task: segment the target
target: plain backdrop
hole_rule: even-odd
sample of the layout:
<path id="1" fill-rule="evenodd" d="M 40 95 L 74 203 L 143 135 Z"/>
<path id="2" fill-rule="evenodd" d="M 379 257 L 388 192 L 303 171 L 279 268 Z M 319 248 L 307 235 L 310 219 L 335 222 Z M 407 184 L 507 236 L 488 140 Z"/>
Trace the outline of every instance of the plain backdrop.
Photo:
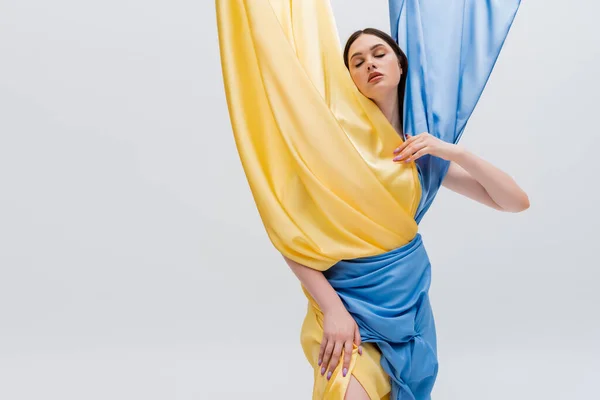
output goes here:
<path id="1" fill-rule="evenodd" d="M 167 0 L 0 0 L 0 398 L 8 400 L 310 399 L 313 373 L 300 348 L 299 334 L 307 303 L 298 282 L 268 239 L 257 212 L 235 148 L 223 88 L 213 1 Z M 433 395 L 435 400 L 600 399 L 598 380 L 600 369 L 599 219 L 598 114 L 600 86 L 600 26 L 596 24 L 600 7 L 593 1 L 524 0 L 488 85 L 460 143 L 511 174 L 530 196 L 531 209 L 519 214 L 501 213 L 443 189 L 420 226 L 432 262 L 433 278 L 430 294 L 437 326 L 440 369 Z M 342 44 L 355 29 L 371 26 L 389 31 L 387 0 L 333 0 L 333 5 Z"/>

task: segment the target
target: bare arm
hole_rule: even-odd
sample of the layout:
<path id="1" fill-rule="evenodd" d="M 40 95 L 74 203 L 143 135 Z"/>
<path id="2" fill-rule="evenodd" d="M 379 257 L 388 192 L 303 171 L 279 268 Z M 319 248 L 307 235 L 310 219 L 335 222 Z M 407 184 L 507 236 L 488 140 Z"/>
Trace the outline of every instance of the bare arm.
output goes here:
<path id="1" fill-rule="evenodd" d="M 299 280 L 315 300 L 319 306 L 323 313 L 337 310 L 341 308 L 345 308 L 341 300 L 331 285 L 324 276 L 322 272 L 305 266 L 283 256 L 285 260 Z"/>
<path id="2" fill-rule="evenodd" d="M 354 342 L 358 347 L 358 351 L 362 356 L 362 350 L 360 334 L 357 323 L 346 309 L 340 298 L 322 272 L 303 265 L 283 256 L 287 263 L 306 289 L 315 300 L 323 313 L 323 336 L 320 347 L 318 364 L 321 368 L 321 376 L 328 369 L 327 379 L 329 380 L 343 353 L 343 375 L 346 376 L 350 363 Z"/>
<path id="3" fill-rule="evenodd" d="M 527 195 L 510 176 L 490 163 L 475 155 L 458 145 L 442 141 L 426 132 L 415 135 L 407 135 L 407 140 L 394 150 L 394 162 L 411 162 L 428 153 L 451 162 L 442 185 L 460 194 L 501 211 L 519 212 L 529 208 L 530 203 Z"/>
<path id="4" fill-rule="evenodd" d="M 451 162 L 448 172 L 442 184 L 449 189 L 495 209 L 508 212 L 519 212 L 528 209 L 530 204 L 527 195 L 510 176 L 490 163 L 461 147 L 455 145 L 452 152 L 448 158 Z"/>

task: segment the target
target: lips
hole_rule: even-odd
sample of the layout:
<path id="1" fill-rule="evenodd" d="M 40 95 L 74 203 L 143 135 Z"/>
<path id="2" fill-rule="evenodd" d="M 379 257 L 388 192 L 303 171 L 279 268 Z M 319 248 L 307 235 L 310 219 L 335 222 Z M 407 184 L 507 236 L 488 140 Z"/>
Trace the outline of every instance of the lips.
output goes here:
<path id="1" fill-rule="evenodd" d="M 379 76 L 383 76 L 383 74 L 378 72 L 374 72 L 370 74 L 368 78 L 368 82 L 371 82 L 371 80 Z"/>

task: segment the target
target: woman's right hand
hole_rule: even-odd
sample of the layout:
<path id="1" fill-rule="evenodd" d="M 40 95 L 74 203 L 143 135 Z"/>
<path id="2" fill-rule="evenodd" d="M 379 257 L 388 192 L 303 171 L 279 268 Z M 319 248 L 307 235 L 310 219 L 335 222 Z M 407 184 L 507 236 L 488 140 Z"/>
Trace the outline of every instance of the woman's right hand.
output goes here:
<path id="1" fill-rule="evenodd" d="M 337 293 L 325 277 L 322 271 L 310 268 L 288 258 L 284 255 L 286 262 L 301 282 L 303 286 L 315 301 L 323 314 L 323 333 L 319 353 L 318 364 L 321 368 L 321 376 L 328 370 L 327 379 L 329 380 L 337 365 L 342 354 L 344 359 L 342 374 L 346 376 L 349 368 L 354 344 L 358 347 L 358 354 L 362 355 L 361 339 L 357 323 L 347 310 Z"/>
<path id="2" fill-rule="evenodd" d="M 327 379 L 329 380 L 343 353 L 343 376 L 345 377 L 349 368 L 354 342 L 358 347 L 358 353 L 362 355 L 361 339 L 357 323 L 343 305 L 332 310 L 323 312 L 324 317 L 323 328 L 324 332 L 320 347 L 318 365 L 321 366 L 321 376 L 327 371 Z"/>

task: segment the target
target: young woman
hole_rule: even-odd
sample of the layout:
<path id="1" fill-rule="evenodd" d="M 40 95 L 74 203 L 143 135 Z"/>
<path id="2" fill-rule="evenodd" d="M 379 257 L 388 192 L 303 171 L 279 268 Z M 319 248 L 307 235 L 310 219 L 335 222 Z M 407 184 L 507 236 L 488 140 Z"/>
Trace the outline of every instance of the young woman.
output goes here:
<path id="1" fill-rule="evenodd" d="M 443 186 L 469 198 L 501 211 L 518 212 L 525 210 L 529 207 L 528 197 L 509 175 L 463 148 L 424 132 L 413 136 L 406 135 L 407 139 L 394 152 L 394 162 L 405 163 L 417 160 L 428 154 L 449 161 L 449 167 L 442 182 Z M 311 305 L 302 331 L 303 345 L 307 354 L 314 353 L 318 344 L 318 367 L 324 379 L 329 380 L 342 359 L 342 375 L 347 374 L 354 346 L 358 348 L 359 355 L 363 355 L 359 327 L 324 273 L 302 265 L 286 258 L 287 262 L 308 292 Z M 347 41 L 344 52 L 344 61 L 356 86 L 362 94 L 374 102 L 399 134 L 403 136 L 402 106 L 404 102 L 404 91 L 408 61 L 404 53 L 390 36 L 380 30 L 369 28 L 354 33 Z M 390 390 L 389 377 L 379 364 L 381 356 L 378 348 L 368 343 L 364 356 L 368 361 L 360 360 L 369 367 L 359 370 L 355 367 L 355 375 L 363 373 L 362 382 L 369 392 L 351 375 L 345 399 L 363 400 L 387 398 Z M 433 316 L 427 315 L 430 320 L 430 346 L 435 347 Z M 341 264 L 328 270 L 329 276 L 336 269 L 347 267 Z M 417 365 L 423 360 L 412 360 Z M 321 318 L 322 323 L 312 323 Z M 407 287 L 408 292 L 416 289 Z M 403 282 L 397 282 L 399 288 Z"/>
<path id="2" fill-rule="evenodd" d="M 498 210 L 516 212 L 529 208 L 528 197 L 508 175 L 456 144 L 485 85 L 515 15 L 520 0 L 485 2 L 455 0 L 442 3 L 438 0 L 389 0 L 392 37 L 372 28 L 352 34 L 342 54 L 330 3 L 323 0 L 216 0 L 222 68 L 230 116 L 238 152 L 256 204 L 270 240 L 299 279 L 309 303 L 301 331 L 301 346 L 314 371 L 313 400 L 371 399 L 428 400 L 438 372 L 435 325 L 428 295 L 432 271 L 418 226 L 441 185 Z"/>

